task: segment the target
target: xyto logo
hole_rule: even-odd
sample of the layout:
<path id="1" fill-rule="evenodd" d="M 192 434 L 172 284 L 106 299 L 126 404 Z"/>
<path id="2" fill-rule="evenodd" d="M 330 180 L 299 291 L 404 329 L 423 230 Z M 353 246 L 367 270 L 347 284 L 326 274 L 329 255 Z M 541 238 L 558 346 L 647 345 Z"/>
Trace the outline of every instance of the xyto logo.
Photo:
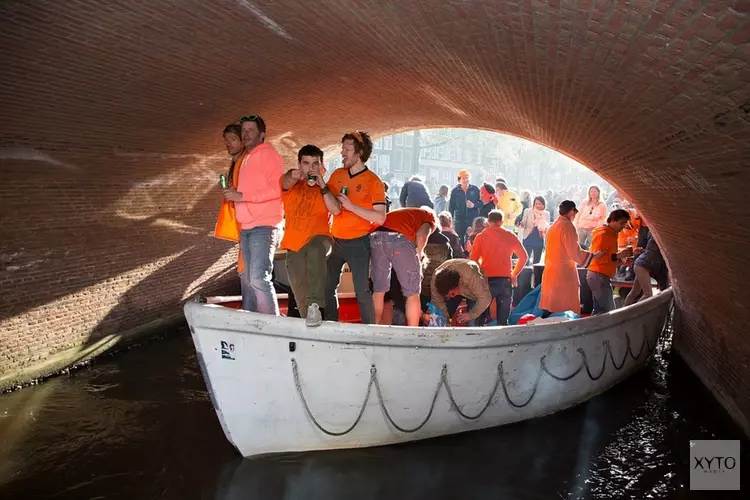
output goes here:
<path id="1" fill-rule="evenodd" d="M 705 473 L 717 474 L 726 472 L 728 470 L 733 470 L 736 466 L 736 459 L 733 457 L 726 457 L 717 456 L 713 457 L 694 457 L 694 463 L 693 470 L 701 470 Z"/>

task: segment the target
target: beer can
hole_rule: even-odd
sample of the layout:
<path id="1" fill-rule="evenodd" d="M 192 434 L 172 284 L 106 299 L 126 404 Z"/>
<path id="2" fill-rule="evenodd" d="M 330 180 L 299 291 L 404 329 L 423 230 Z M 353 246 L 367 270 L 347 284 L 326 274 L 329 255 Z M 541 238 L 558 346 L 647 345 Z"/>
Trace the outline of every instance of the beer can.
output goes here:
<path id="1" fill-rule="evenodd" d="M 343 195 L 347 195 L 348 191 L 348 188 L 345 186 L 343 186 L 340 191 L 340 194 Z"/>
<path id="2" fill-rule="evenodd" d="M 223 174 L 220 174 L 219 182 L 220 186 L 222 189 L 226 189 L 229 187 L 228 183 L 228 179 L 226 175 L 226 174 L 221 173 Z"/>
<path id="3" fill-rule="evenodd" d="M 316 182 L 316 178 L 313 174 L 309 173 L 307 175 L 307 182 L 308 186 L 315 186 Z"/>

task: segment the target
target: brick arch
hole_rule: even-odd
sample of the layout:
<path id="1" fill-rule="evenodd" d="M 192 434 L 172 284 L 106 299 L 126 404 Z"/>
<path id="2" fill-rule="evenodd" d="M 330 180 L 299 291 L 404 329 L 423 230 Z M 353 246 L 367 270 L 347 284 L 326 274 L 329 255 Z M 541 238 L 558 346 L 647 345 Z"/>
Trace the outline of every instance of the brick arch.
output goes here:
<path id="1" fill-rule="evenodd" d="M 356 128 L 379 134 L 438 125 L 481 128 L 511 133 L 565 152 L 626 191 L 655 227 L 673 270 L 681 327 L 676 339 L 679 352 L 745 429 L 750 431 L 750 385 L 746 362 L 750 349 L 744 329 L 750 319 L 743 291 L 748 278 L 746 193 L 750 180 L 746 163 L 750 153 L 750 29 L 748 1 L 635 1 L 627 3 L 549 0 L 452 2 L 422 0 L 395 2 L 188 0 L 179 3 L 115 1 L 33 2 L 7 1 L 0 6 L 0 158 L 4 180 L 1 189 L 0 283 L 9 291 L 0 300 L 0 328 L 11 333 L 0 339 L 0 373 L 46 359 L 61 348 L 95 341 L 174 312 L 183 295 L 205 281 L 219 283 L 232 264 L 231 247 L 207 238 L 216 207 L 213 177 L 226 164 L 220 141 L 221 127 L 245 112 L 259 112 L 268 120 L 270 138 L 289 143 L 335 144 L 343 131 Z"/>

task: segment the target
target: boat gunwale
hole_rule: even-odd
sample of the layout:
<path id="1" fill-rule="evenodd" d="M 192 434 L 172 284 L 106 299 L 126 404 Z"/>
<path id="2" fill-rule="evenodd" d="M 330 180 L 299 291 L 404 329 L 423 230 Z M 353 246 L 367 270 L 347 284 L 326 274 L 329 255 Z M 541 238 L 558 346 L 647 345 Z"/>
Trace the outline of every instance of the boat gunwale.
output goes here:
<path id="1" fill-rule="evenodd" d="M 593 334 L 631 322 L 669 303 L 674 298 L 671 287 L 637 304 L 604 314 L 564 322 L 533 325 L 512 325 L 475 328 L 467 327 L 415 327 L 384 325 L 365 325 L 354 323 L 325 322 L 320 326 L 312 328 L 305 326 L 304 319 L 273 316 L 224 307 L 219 303 L 200 303 L 194 300 L 187 302 L 184 308 L 191 330 L 198 328 L 230 332 L 234 334 L 267 336 L 302 341 L 369 346 L 441 349 L 513 348 L 534 344 L 564 341 Z M 206 309 L 218 311 L 227 318 L 220 323 L 213 318 L 210 325 L 205 316 Z M 289 321 L 294 322 L 296 328 L 289 328 Z"/>

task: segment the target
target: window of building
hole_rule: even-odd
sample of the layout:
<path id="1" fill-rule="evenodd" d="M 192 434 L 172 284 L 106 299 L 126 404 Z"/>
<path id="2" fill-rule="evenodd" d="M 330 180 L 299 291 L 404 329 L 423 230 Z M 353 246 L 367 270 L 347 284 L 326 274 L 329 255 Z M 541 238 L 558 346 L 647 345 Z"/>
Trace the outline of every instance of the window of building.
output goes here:
<path id="1" fill-rule="evenodd" d="M 407 146 L 411 147 L 413 144 L 413 132 L 409 132 L 404 135 L 404 145 Z"/>
<path id="2" fill-rule="evenodd" d="M 402 166 L 403 152 L 400 150 L 395 150 L 393 154 L 393 161 L 394 171 L 401 171 L 403 170 Z"/>
<path id="3" fill-rule="evenodd" d="M 383 138 L 379 138 L 375 141 L 374 142 L 374 149 L 382 149 L 383 147 Z"/>
<path id="4" fill-rule="evenodd" d="M 453 161 L 457 161 L 458 159 L 458 152 L 456 147 L 451 147 L 450 150 L 450 160 Z"/>
<path id="5" fill-rule="evenodd" d="M 412 153 L 411 151 L 405 151 L 403 157 L 403 161 L 402 165 L 404 171 L 411 171 Z"/>
<path id="6" fill-rule="evenodd" d="M 379 173 L 378 166 L 378 155 L 376 154 L 371 154 L 371 156 L 368 162 L 368 167 L 373 171 L 377 173 Z"/>
<path id="7" fill-rule="evenodd" d="M 430 158 L 435 159 L 438 157 L 437 151 L 437 147 L 434 146 L 430 148 Z"/>
<path id="8" fill-rule="evenodd" d="M 438 159 L 443 160 L 447 159 L 446 158 L 446 149 L 444 146 L 440 146 L 439 148 L 438 146 Z"/>
<path id="9" fill-rule="evenodd" d="M 398 146 L 403 146 L 404 143 L 404 139 L 402 134 L 399 134 L 395 135 L 395 144 Z"/>
<path id="10" fill-rule="evenodd" d="M 379 166 L 382 172 L 384 173 L 389 171 L 390 165 L 390 156 L 386 155 L 379 155 L 378 162 L 379 162 Z"/>
<path id="11" fill-rule="evenodd" d="M 383 142 L 384 150 L 388 150 L 388 151 L 392 150 L 392 136 L 388 136 L 383 138 Z"/>
<path id="12" fill-rule="evenodd" d="M 420 151 L 420 158 L 427 158 L 428 156 L 428 149 L 426 148 L 421 148 Z"/>

